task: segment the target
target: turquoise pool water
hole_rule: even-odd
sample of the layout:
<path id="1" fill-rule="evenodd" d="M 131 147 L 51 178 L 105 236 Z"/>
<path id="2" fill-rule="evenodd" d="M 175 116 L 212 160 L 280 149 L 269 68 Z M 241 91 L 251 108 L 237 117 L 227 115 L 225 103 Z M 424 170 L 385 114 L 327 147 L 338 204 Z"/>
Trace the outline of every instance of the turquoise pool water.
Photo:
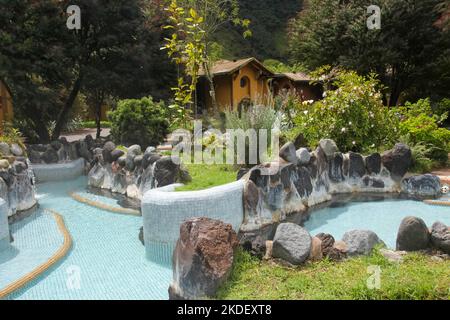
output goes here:
<path id="1" fill-rule="evenodd" d="M 171 267 L 152 263 L 145 258 L 145 249 L 138 237 L 139 229 L 142 225 L 142 217 L 115 214 L 85 205 L 70 198 L 67 192 L 74 191 L 84 192 L 87 178 L 83 177 L 76 180 L 59 183 L 54 182 L 38 185 L 38 198 L 42 209 L 51 209 L 56 211 L 64 217 L 66 226 L 70 232 L 73 240 L 73 246 L 67 257 L 41 277 L 7 298 L 14 299 L 125 299 L 142 300 L 153 299 L 168 299 L 167 289 L 172 278 Z M 26 234 L 30 243 L 34 241 L 33 237 L 40 238 L 36 233 L 23 233 L 22 237 Z"/>
<path id="2" fill-rule="evenodd" d="M 394 199 L 387 199 L 382 201 L 346 202 L 338 202 L 328 207 L 312 211 L 309 220 L 305 222 L 304 227 L 313 235 L 322 232 L 332 234 L 336 240 L 341 239 L 344 233 L 351 230 L 358 229 L 372 230 L 383 240 L 388 247 L 395 249 L 395 245 L 398 228 L 403 218 L 407 216 L 416 216 L 422 218 L 429 227 L 436 221 L 440 221 L 450 226 L 450 207 L 430 205 L 418 201 Z"/>

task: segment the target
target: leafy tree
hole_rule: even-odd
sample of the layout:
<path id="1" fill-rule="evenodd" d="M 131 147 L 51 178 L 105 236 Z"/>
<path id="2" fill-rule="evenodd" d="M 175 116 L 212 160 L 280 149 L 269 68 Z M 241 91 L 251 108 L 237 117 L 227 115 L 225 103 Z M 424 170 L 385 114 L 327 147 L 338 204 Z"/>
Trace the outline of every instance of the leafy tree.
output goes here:
<path id="1" fill-rule="evenodd" d="M 151 97 L 146 97 L 141 99 L 129 99 L 119 101 L 116 109 L 108 114 L 111 120 L 111 133 L 117 142 L 129 146 L 133 144 L 138 144 L 144 148 L 148 146 L 156 146 L 164 140 L 165 136 L 168 132 L 169 123 L 166 117 L 166 110 L 163 102 L 155 103 Z"/>
<path id="2" fill-rule="evenodd" d="M 178 107 L 181 113 L 186 112 L 182 110 L 186 104 L 192 104 L 193 94 L 195 90 L 200 67 L 204 70 L 206 78 L 208 79 L 214 112 L 217 113 L 217 107 L 213 77 L 211 70 L 211 65 L 215 59 L 217 50 L 213 37 L 222 25 L 229 23 L 240 26 L 245 29 L 243 34 L 245 38 L 251 35 L 249 28 L 250 20 L 239 18 L 239 8 L 237 0 L 172 0 L 166 9 L 169 13 L 169 23 L 165 28 L 173 31 L 172 36 L 168 38 L 164 48 L 168 50 L 168 53 L 178 65 L 183 65 L 185 72 L 190 79 L 190 84 L 186 84 L 184 78 L 179 78 L 178 82 L 178 86 L 175 90 L 175 101 L 180 104 Z"/>
<path id="3" fill-rule="evenodd" d="M 35 138 L 45 142 L 50 141 L 49 126 L 50 122 L 61 107 L 66 85 L 66 80 L 71 76 L 70 61 L 64 53 L 64 44 L 68 35 L 63 16 L 58 2 L 46 0 L 42 1 L 20 0 L 0 0 L 0 26 L 0 77 L 6 81 L 11 89 L 15 111 L 16 122 L 32 142 Z"/>
<path id="4" fill-rule="evenodd" d="M 304 62 L 311 70 L 323 65 L 342 66 L 366 75 L 373 71 L 380 75 L 380 80 L 389 89 L 387 97 L 390 106 L 396 105 L 402 94 L 407 94 L 418 90 L 424 94 L 431 81 L 432 71 L 437 70 L 436 65 L 443 58 L 442 53 L 449 48 L 450 39 L 448 31 L 437 27 L 436 23 L 446 7 L 446 0 L 364 0 L 346 1 L 324 0 L 309 0 L 306 9 L 300 12 L 297 18 L 291 23 L 289 35 L 291 52 L 293 61 Z M 366 12 L 368 6 L 374 4 L 381 7 L 381 30 L 368 30 L 366 23 L 369 16 Z"/>
<path id="5" fill-rule="evenodd" d="M 340 150 L 364 151 L 387 148 L 395 142 L 398 136 L 398 119 L 388 108 L 383 105 L 379 82 L 373 74 L 366 77 L 359 75 L 352 71 L 338 71 L 333 82 L 334 90 L 327 90 L 324 99 L 311 105 L 306 102 L 299 104 L 294 121 L 295 127 L 291 133 L 293 139 L 301 132 L 311 146 L 315 146 L 323 138 L 330 138 L 335 140 Z"/>

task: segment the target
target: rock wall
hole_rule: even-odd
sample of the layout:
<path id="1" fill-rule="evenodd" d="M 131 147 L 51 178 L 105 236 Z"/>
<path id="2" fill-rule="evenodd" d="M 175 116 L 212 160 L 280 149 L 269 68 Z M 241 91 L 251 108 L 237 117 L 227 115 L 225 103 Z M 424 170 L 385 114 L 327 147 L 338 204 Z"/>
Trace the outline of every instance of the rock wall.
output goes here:
<path id="1" fill-rule="evenodd" d="M 0 145 L 0 152 L 2 159 L 0 159 L 0 198 L 5 201 L 7 208 L 8 216 L 13 216 L 16 212 L 31 209 L 36 204 L 35 193 L 35 182 L 34 175 L 29 162 L 23 149 L 17 144 L 8 145 L 7 143 L 1 142 Z"/>
<path id="2" fill-rule="evenodd" d="M 330 200 L 333 194 L 359 192 L 400 192 L 402 179 L 413 161 L 410 148 L 403 144 L 397 144 L 393 149 L 382 154 L 376 153 L 366 156 L 354 152 L 344 153 L 339 151 L 334 141 L 326 139 L 321 141 L 316 150 L 310 153 L 305 149 L 296 150 L 292 143 L 287 144 L 280 149 L 280 162 L 257 166 L 250 170 L 244 178 L 246 180 L 244 192 L 244 222 L 240 229 L 243 234 L 262 230 L 268 226 L 284 220 L 291 214 L 305 212 L 308 207 Z M 268 239 L 260 239 L 264 241 Z"/>
<path id="3" fill-rule="evenodd" d="M 110 190 L 115 193 L 123 194 L 131 198 L 141 199 L 144 193 L 152 189 L 169 185 L 179 181 L 184 182 L 190 175 L 177 164 L 173 162 L 171 157 L 161 155 L 156 152 L 154 147 L 148 147 L 143 153 L 139 145 L 134 145 L 125 149 L 119 149 L 110 141 L 105 143 L 102 148 L 97 147 L 93 151 L 93 160 L 91 163 L 92 167 L 88 174 L 88 182 L 89 186 Z"/>

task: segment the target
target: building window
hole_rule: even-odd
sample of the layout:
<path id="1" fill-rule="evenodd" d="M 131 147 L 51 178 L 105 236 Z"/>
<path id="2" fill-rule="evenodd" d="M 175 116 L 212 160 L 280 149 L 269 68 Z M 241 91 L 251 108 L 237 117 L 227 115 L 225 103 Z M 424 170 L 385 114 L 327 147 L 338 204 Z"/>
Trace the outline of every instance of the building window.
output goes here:
<path id="1" fill-rule="evenodd" d="M 249 82 L 249 81 L 248 77 L 245 76 L 241 78 L 240 83 L 241 88 L 243 88 L 247 86 Z"/>

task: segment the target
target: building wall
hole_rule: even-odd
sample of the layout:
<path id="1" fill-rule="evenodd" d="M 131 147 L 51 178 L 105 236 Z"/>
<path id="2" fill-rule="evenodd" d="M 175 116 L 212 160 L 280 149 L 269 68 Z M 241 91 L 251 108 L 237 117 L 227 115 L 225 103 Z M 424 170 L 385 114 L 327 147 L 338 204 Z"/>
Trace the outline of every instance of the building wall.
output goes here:
<path id="1" fill-rule="evenodd" d="M 296 94 L 301 97 L 302 101 L 308 100 L 312 100 L 316 101 L 321 99 L 322 94 L 322 90 L 319 85 L 311 85 L 307 82 L 294 82 L 287 78 L 281 78 L 275 80 L 274 85 L 274 92 L 276 96 L 283 90 L 295 90 Z"/>
<path id="2" fill-rule="evenodd" d="M 247 98 L 254 102 L 263 102 L 267 101 L 267 97 L 269 92 L 268 80 L 265 76 L 259 77 L 260 71 L 250 64 L 241 69 L 238 73 L 233 76 L 233 107 L 234 111 L 242 100 Z M 241 86 L 241 81 L 243 77 L 248 79 L 246 86 L 244 87 Z"/>
<path id="3" fill-rule="evenodd" d="M 229 109 L 237 110 L 237 107 L 242 100 L 247 98 L 255 102 L 265 102 L 268 96 L 270 91 L 267 77 L 259 77 L 259 70 L 249 64 L 232 75 L 223 75 L 214 77 L 214 82 L 216 90 L 216 100 L 220 111 L 223 111 Z M 208 109 L 212 109 L 212 101 L 209 92 L 209 84 L 203 78 L 199 83 L 198 96 L 207 107 Z M 245 77 L 248 79 L 245 87 L 241 87 L 241 79 Z"/>
<path id="4" fill-rule="evenodd" d="M 13 115 L 14 117 L 13 110 L 12 97 L 5 84 L 1 81 L 0 82 L 0 131 L 2 130 L 3 122 L 5 121 L 9 122 L 13 120 Z"/>

